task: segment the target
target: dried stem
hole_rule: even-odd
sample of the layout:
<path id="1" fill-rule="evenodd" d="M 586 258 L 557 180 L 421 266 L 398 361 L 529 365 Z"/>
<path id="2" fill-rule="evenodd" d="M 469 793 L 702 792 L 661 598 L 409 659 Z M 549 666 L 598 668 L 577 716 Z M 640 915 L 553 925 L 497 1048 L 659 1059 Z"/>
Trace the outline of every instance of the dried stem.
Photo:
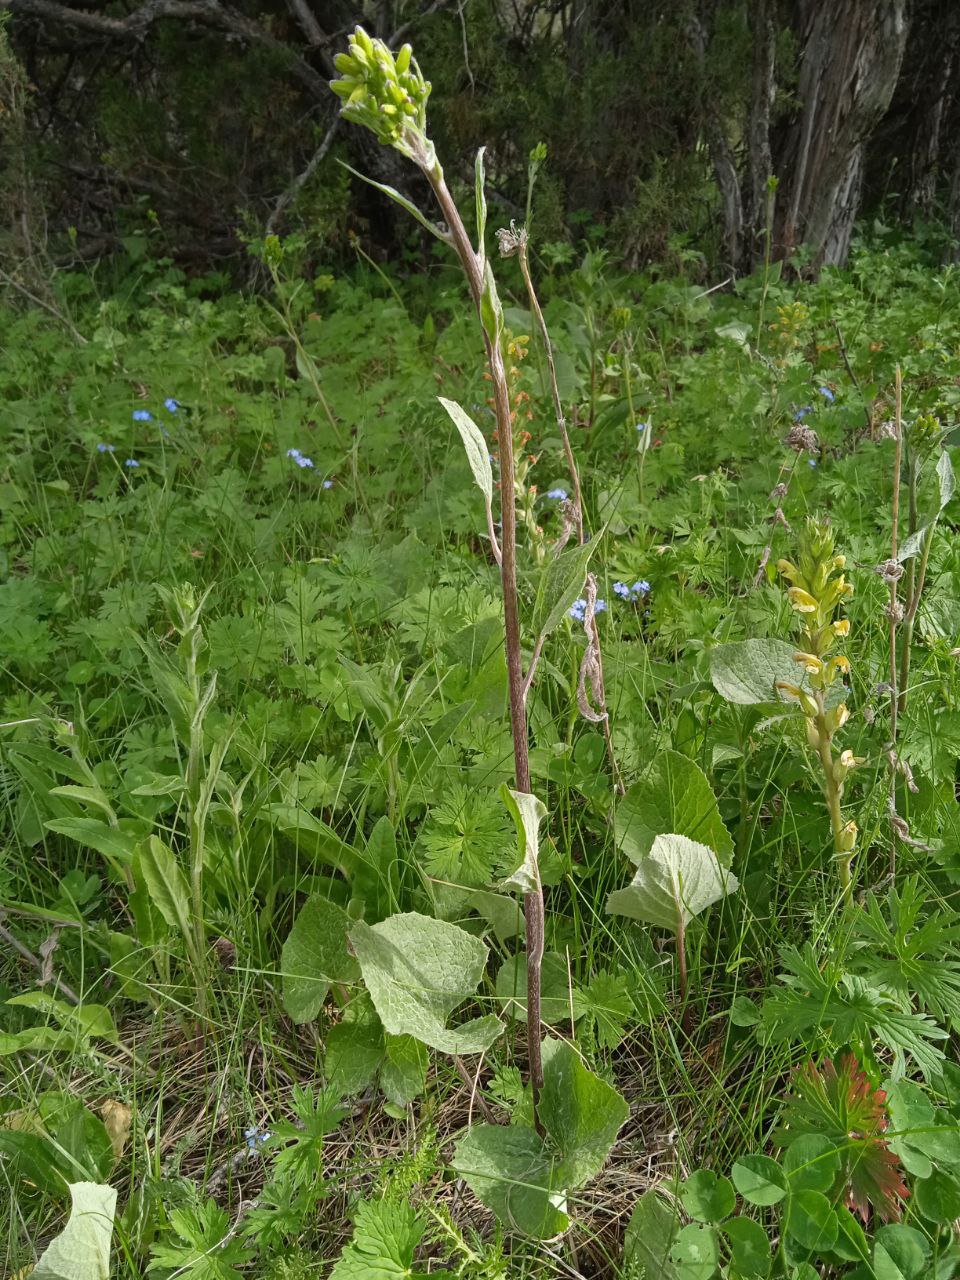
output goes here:
<path id="1" fill-rule="evenodd" d="M 533 283 L 529 261 L 529 238 L 524 227 L 517 236 L 518 258 L 530 305 L 538 326 L 548 367 L 548 376 L 556 421 L 562 442 L 573 493 L 577 540 L 582 545 L 584 541 L 583 504 L 579 473 L 572 448 L 559 390 L 552 344 L 546 322 Z M 598 629 L 594 616 L 591 626 L 591 637 L 599 670 L 598 683 L 600 692 L 599 709 L 603 716 L 603 729 L 606 751 L 615 789 L 620 796 L 625 795 L 625 788 L 614 750 L 609 716 L 606 707 L 602 654 Z M 538 641 L 524 685 L 524 699 L 530 686 L 543 642 Z"/>

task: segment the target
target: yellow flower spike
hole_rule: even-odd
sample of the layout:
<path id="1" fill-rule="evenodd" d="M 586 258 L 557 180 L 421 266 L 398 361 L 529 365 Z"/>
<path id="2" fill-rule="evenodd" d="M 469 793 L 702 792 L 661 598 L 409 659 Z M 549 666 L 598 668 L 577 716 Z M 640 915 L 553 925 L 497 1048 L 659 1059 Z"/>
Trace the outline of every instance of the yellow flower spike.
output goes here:
<path id="1" fill-rule="evenodd" d="M 842 638 L 849 636 L 850 632 L 850 623 L 849 619 L 839 619 L 831 624 L 831 628 L 835 636 Z"/>
<path id="2" fill-rule="evenodd" d="M 815 613 L 819 607 L 817 601 L 810 593 L 799 587 L 793 586 L 786 591 L 792 607 L 798 612 L 804 614 Z"/>

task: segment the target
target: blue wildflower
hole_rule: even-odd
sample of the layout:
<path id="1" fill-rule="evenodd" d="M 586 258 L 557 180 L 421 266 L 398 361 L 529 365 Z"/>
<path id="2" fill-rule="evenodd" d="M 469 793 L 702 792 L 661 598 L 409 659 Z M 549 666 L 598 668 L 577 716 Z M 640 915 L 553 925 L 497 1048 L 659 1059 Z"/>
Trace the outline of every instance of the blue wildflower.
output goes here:
<path id="1" fill-rule="evenodd" d="M 613 586 L 614 593 L 621 598 L 626 599 L 630 597 L 630 589 L 626 583 L 617 581 Z"/>
<path id="2" fill-rule="evenodd" d="M 115 446 L 112 444 L 101 442 L 96 446 L 98 452 L 102 454 L 111 453 L 115 453 Z"/>
<path id="3" fill-rule="evenodd" d="M 639 580 L 632 585 L 631 592 L 634 596 L 647 595 L 651 589 L 650 583 L 645 580 Z"/>
<path id="4" fill-rule="evenodd" d="M 147 422 L 152 420 L 152 415 L 149 410 L 143 409 L 138 409 L 133 411 L 132 416 L 133 421 L 142 422 Z"/>
<path id="5" fill-rule="evenodd" d="M 332 489 L 334 485 L 334 481 L 331 479 L 325 479 L 322 483 L 322 487 L 324 490 L 328 490 Z"/>
<path id="6" fill-rule="evenodd" d="M 813 411 L 813 405 L 806 405 L 797 409 L 794 414 L 794 422 L 802 422 L 805 417 Z"/>
<path id="7" fill-rule="evenodd" d="M 640 422 L 636 424 L 636 432 L 642 435 L 652 429 L 652 422 L 648 420 L 645 422 Z"/>
<path id="8" fill-rule="evenodd" d="M 297 459 L 301 456 L 301 451 L 293 446 L 286 451 L 286 455 L 288 458 Z"/>
<path id="9" fill-rule="evenodd" d="M 575 601 L 569 611 L 569 616 L 575 620 L 580 622 L 584 621 L 586 609 L 586 600 L 581 598 Z"/>
<path id="10" fill-rule="evenodd" d="M 244 1132 L 248 1151 L 252 1153 L 256 1151 L 258 1147 L 267 1141 L 272 1136 L 270 1132 L 265 1130 L 261 1130 L 255 1126 L 247 1128 Z"/>
<path id="11" fill-rule="evenodd" d="M 828 402 L 833 403 L 836 397 L 833 391 L 828 386 L 820 386 L 818 389 L 819 392 Z"/>
<path id="12" fill-rule="evenodd" d="M 176 413 L 180 407 L 179 402 L 174 398 L 171 397 L 164 400 L 164 408 L 171 414 Z"/>
<path id="13" fill-rule="evenodd" d="M 139 461 L 133 458 L 127 458 L 124 462 L 124 466 L 129 469 L 139 468 L 140 464 Z"/>
<path id="14" fill-rule="evenodd" d="M 550 499 L 559 500 L 566 500 L 568 496 L 567 491 L 561 487 L 557 487 L 547 491 L 545 496 Z"/>
<path id="15" fill-rule="evenodd" d="M 818 462 L 814 459 L 807 459 L 808 466 L 816 468 Z"/>
<path id="16" fill-rule="evenodd" d="M 607 605 L 605 599 L 601 598 L 598 598 L 595 603 L 595 613 L 599 613 L 607 610 Z"/>
<path id="17" fill-rule="evenodd" d="M 303 455 L 299 455 L 294 459 L 300 468 L 313 468 L 314 465 L 312 459 Z"/>

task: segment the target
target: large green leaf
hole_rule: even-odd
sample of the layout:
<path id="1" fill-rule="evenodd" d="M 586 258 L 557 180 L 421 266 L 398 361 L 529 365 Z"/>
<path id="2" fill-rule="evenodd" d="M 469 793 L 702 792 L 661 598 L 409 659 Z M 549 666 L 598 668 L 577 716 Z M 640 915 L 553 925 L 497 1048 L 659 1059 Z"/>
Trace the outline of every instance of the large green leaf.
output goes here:
<path id="1" fill-rule="evenodd" d="M 544 1082 L 540 1097 L 540 1118 L 546 1134 L 543 1138 L 528 1126 L 476 1125 L 458 1140 L 453 1165 L 475 1193 L 507 1226 L 544 1239 L 568 1227 L 567 1197 L 600 1171 L 630 1110 L 618 1091 L 588 1070 L 573 1047 L 564 1041 L 548 1038 L 543 1043 Z"/>
<path id="2" fill-rule="evenodd" d="M 347 945 L 347 934 L 351 921 L 345 911 L 321 895 L 311 895 L 303 905 L 282 948 L 281 959 L 284 1007 L 295 1023 L 306 1023 L 316 1018 L 333 982 L 354 982 L 359 977 L 359 968 Z"/>
<path id="3" fill-rule="evenodd" d="M 624 1243 L 624 1258 L 627 1265 L 642 1276 L 655 1277 L 659 1280 L 678 1280 L 679 1274 L 671 1255 L 681 1230 L 681 1224 L 677 1211 L 655 1190 L 651 1189 L 640 1197 L 627 1226 Z"/>
<path id="4" fill-rule="evenodd" d="M 777 639 L 751 639 L 719 645 L 710 651 L 710 670 L 712 682 L 717 692 L 728 701 L 742 705 L 778 703 L 788 699 L 775 687 L 778 681 L 800 685 L 802 673 L 794 659 L 798 647 Z"/>
<path id="5" fill-rule="evenodd" d="M 270 803 L 259 809 L 259 814 L 270 821 L 272 827 L 294 841 L 309 855 L 350 875 L 357 869 L 357 853 L 340 838 L 332 828 L 315 817 L 301 805 Z"/>
<path id="6" fill-rule="evenodd" d="M 944 509 L 953 497 L 955 490 L 955 479 L 951 460 L 949 455 L 945 449 L 940 452 L 936 467 L 939 495 L 939 504 L 929 520 L 916 529 L 914 533 L 905 539 L 898 552 L 898 560 L 903 563 L 921 554 L 927 537 L 931 535 Z"/>
<path id="7" fill-rule="evenodd" d="M 117 1196 L 116 1190 L 109 1186 L 88 1182 L 78 1182 L 69 1185 L 72 1203 L 70 1216 L 64 1230 L 52 1240 L 31 1274 L 31 1280 L 109 1280 L 111 1243 Z"/>
<path id="8" fill-rule="evenodd" d="M 523 1126 L 504 1126 L 481 1124 L 472 1127 L 456 1144 L 453 1167 L 476 1195 L 506 1227 L 537 1238 L 549 1238 L 565 1230 L 569 1224 L 565 1194 L 555 1186 L 557 1156 L 551 1152 L 533 1129 Z"/>
<path id="9" fill-rule="evenodd" d="M 410 1035 L 443 1052 L 458 1054 L 480 1053 L 490 1046 L 500 1033 L 503 1024 L 493 1015 L 478 1018 L 451 1030 L 446 1024 L 454 1009 L 475 993 L 484 973 L 488 953 L 485 944 L 457 926 L 416 913 L 402 913 L 373 926 L 357 921 L 349 936 L 366 985 L 385 1030 L 392 1035 Z"/>
<path id="10" fill-rule="evenodd" d="M 713 849 L 723 866 L 729 866 L 734 850 L 733 841 L 722 820 L 716 798 L 704 773 L 695 762 L 676 752 L 667 750 L 657 755 L 645 776 L 629 788 L 617 807 L 615 825 L 618 844 L 632 862 L 638 865 L 649 852 L 657 835 L 675 833 L 686 836 Z"/>
<path id="11" fill-rule="evenodd" d="M 737 890 L 739 886 L 736 877 L 722 866 L 713 850 L 682 835 L 672 833 L 657 836 L 650 851 L 641 861 L 631 885 L 608 895 L 607 912 L 623 915 L 676 933 L 692 918 L 723 897 Z"/>
<path id="12" fill-rule="evenodd" d="M 607 1158 L 619 1131 L 629 1116 L 628 1105 L 618 1091 L 588 1069 L 577 1052 L 567 1041 L 547 1037 L 542 1044 L 543 1086 L 540 1098 L 540 1119 L 549 1137 L 562 1157 L 561 1176 L 570 1188 L 580 1187 L 599 1172 Z"/>

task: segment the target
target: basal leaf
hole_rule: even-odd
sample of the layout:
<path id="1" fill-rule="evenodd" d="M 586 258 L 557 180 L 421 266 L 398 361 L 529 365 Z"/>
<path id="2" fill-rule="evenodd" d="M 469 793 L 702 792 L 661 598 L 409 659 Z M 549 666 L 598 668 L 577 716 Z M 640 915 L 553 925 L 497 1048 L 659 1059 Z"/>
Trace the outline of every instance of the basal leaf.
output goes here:
<path id="1" fill-rule="evenodd" d="M 410 1035 L 441 1051 L 456 1054 L 478 1053 L 488 1048 L 502 1031 L 502 1023 L 494 1015 L 483 1016 L 451 1030 L 446 1024 L 453 1010 L 474 994 L 483 974 L 488 953 L 485 945 L 460 927 L 416 913 L 403 913 L 372 927 L 357 921 L 349 935 L 368 990 L 385 1029 L 392 1035 Z"/>
<path id="2" fill-rule="evenodd" d="M 456 1143 L 453 1167 L 479 1199 L 509 1228 L 537 1238 L 550 1238 L 567 1229 L 568 1223 L 566 1195 L 556 1186 L 557 1160 L 534 1130 L 528 1127 L 481 1124 L 472 1126 Z"/>
<path id="3" fill-rule="evenodd" d="M 32 1280 L 109 1280 L 111 1243 L 117 1196 L 116 1190 L 109 1186 L 88 1182 L 78 1182 L 69 1185 L 72 1204 L 70 1216 L 64 1230 L 52 1240 L 31 1273 Z"/>
<path id="4" fill-rule="evenodd" d="M 777 681 L 799 684 L 797 664 L 794 660 L 796 646 L 777 639 L 750 639 L 721 645 L 710 650 L 710 670 L 712 683 L 717 692 L 728 701 L 741 705 L 751 705 L 782 702 L 788 700 L 776 687 Z"/>
<path id="5" fill-rule="evenodd" d="M 716 798 L 706 776 L 696 763 L 677 752 L 667 750 L 658 754 L 645 776 L 629 788 L 616 808 L 615 825 L 618 844 L 630 860 L 638 865 L 651 848 L 656 837 L 665 833 L 677 833 L 714 849 L 722 866 L 729 866 L 733 855 L 733 841 L 722 820 Z"/>
<path id="6" fill-rule="evenodd" d="M 561 1177 L 570 1189 L 581 1187 L 603 1167 L 619 1131 L 629 1116 L 628 1105 L 618 1091 L 587 1068 L 574 1048 L 566 1041 L 548 1038 L 543 1041 L 542 1051 L 544 1080 L 540 1098 L 540 1119 L 549 1137 L 562 1156 Z"/>
<path id="7" fill-rule="evenodd" d="M 305 1023 L 315 1019 L 326 998 L 331 982 L 355 982 L 359 975 L 359 968 L 347 945 L 347 934 L 351 921 L 346 912 L 321 895 L 311 895 L 302 906 L 282 948 L 281 961 L 284 1007 L 294 1022 Z"/>
<path id="8" fill-rule="evenodd" d="M 736 891 L 739 886 L 736 877 L 721 866 L 713 850 L 684 836 L 671 833 L 657 836 L 650 851 L 640 862 L 631 885 L 608 895 L 607 912 L 624 915 L 675 933 L 692 918 L 723 897 Z"/>

